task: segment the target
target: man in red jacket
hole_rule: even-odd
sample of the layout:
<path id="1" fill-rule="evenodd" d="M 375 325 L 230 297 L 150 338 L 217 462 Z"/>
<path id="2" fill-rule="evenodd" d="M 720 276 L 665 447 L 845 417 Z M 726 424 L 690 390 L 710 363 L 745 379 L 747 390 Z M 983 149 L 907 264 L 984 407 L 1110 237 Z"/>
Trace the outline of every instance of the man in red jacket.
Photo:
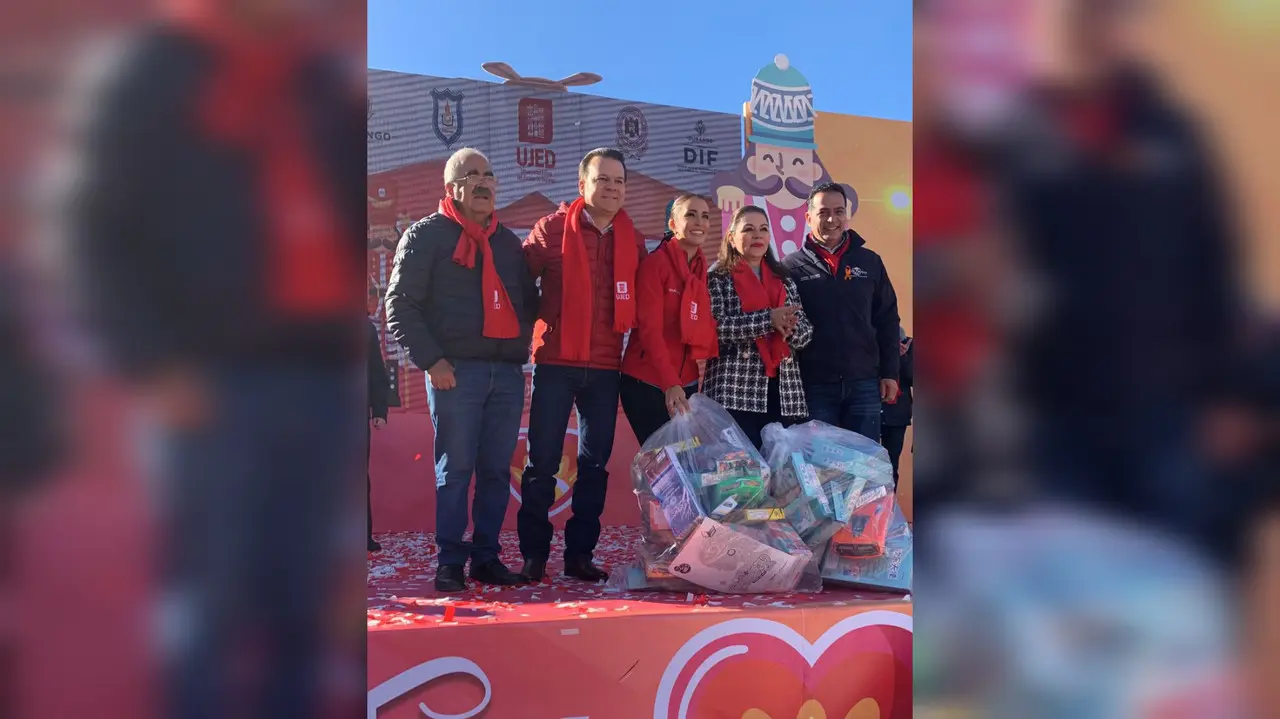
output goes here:
<path id="1" fill-rule="evenodd" d="M 623 337 L 636 323 L 636 270 L 645 252 L 644 241 L 622 208 L 626 193 L 626 170 L 622 153 L 601 147 L 586 154 L 579 166 L 580 198 L 537 222 L 523 245 L 532 274 L 540 279 L 542 296 L 533 339 L 534 372 L 528 436 L 528 463 L 523 475 L 518 525 L 521 551 L 525 561 L 522 574 L 532 582 L 544 579 L 554 529 L 549 519 L 570 411 L 577 407 L 579 422 L 578 476 L 572 500 L 573 515 L 565 529 L 565 575 L 596 582 L 609 576 L 591 562 L 598 539 L 608 480 L 606 466 L 611 453 L 617 417 Z"/>

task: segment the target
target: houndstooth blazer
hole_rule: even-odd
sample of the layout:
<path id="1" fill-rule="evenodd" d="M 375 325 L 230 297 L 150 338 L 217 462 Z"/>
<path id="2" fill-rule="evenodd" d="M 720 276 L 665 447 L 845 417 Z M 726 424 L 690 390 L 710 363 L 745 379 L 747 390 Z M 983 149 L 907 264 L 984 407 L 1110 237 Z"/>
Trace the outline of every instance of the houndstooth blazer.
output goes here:
<path id="1" fill-rule="evenodd" d="M 772 331 L 771 311 L 767 309 L 744 314 L 731 274 L 713 269 L 707 277 L 712 311 L 717 323 L 720 357 L 707 360 L 703 388 L 704 394 L 729 410 L 767 413 L 768 380 L 755 339 Z M 779 368 L 781 411 L 784 417 L 797 418 L 808 416 L 808 410 L 798 364 L 795 360 L 794 352 L 806 346 L 812 338 L 813 327 L 801 309 L 796 329 L 789 339 L 793 354 L 784 359 Z M 788 278 L 784 280 L 788 306 L 801 306 L 795 282 Z"/>

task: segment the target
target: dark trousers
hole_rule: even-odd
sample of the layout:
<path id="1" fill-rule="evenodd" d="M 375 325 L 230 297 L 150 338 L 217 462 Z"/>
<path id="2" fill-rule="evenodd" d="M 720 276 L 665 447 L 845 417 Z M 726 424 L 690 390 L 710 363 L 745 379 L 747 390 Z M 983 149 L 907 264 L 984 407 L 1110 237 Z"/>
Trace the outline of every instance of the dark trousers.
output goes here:
<path id="1" fill-rule="evenodd" d="M 337 552 L 356 536 L 340 541 L 334 530 L 343 526 L 352 481 L 357 475 L 362 394 L 345 371 L 242 369 L 217 373 L 213 380 L 214 413 L 207 426 L 166 435 L 161 446 L 170 533 L 166 546 L 168 575 L 186 619 L 183 636 L 163 664 L 168 675 L 169 716 L 193 719 L 229 717 L 232 670 L 246 637 L 255 637 L 267 654 L 260 658 L 266 674 L 261 695 L 237 715 L 249 717 L 314 716 L 321 712 L 316 700 L 331 606 L 332 575 L 341 560 Z"/>
<path id="2" fill-rule="evenodd" d="M 665 394 L 663 390 L 627 375 L 623 374 L 620 381 L 620 397 L 624 412 L 641 447 L 660 428 L 671 419 L 666 407 Z M 684 387 L 686 398 L 697 392 L 697 382 Z"/>
<path id="3" fill-rule="evenodd" d="M 547 559 L 554 530 L 548 514 L 555 500 L 556 475 L 560 467 L 570 411 L 576 407 L 578 420 L 578 476 L 573 488 L 572 515 L 565 527 L 565 558 L 569 560 L 584 557 L 590 559 L 599 538 L 608 480 L 607 466 L 613 446 L 619 402 L 620 373 L 616 371 L 544 364 L 536 366 L 533 375 L 528 437 L 528 463 L 523 475 L 518 525 L 522 556 L 528 559 Z"/>
<path id="4" fill-rule="evenodd" d="M 733 410 L 726 410 L 742 429 L 748 438 L 757 449 L 763 451 L 762 434 L 764 427 L 771 423 L 778 423 L 787 428 L 804 418 L 791 418 L 783 417 L 781 413 L 780 390 L 779 381 L 776 377 L 769 380 L 767 392 L 767 412 L 762 413 Z"/>
<path id="5" fill-rule="evenodd" d="M 371 505 L 371 477 L 369 471 L 369 463 L 371 456 L 371 422 L 366 419 L 366 468 L 367 490 L 367 538 L 372 541 L 373 535 L 373 527 Z"/>
<path id="6" fill-rule="evenodd" d="M 906 426 L 883 425 L 881 431 L 881 443 L 888 452 L 893 470 L 894 485 L 896 490 L 899 475 L 899 469 L 900 457 L 904 446 Z"/>
<path id="7" fill-rule="evenodd" d="M 880 427 L 882 406 L 878 379 L 869 379 L 806 383 L 805 394 L 811 418 L 860 434 L 879 443 L 881 437 Z"/>
<path id="8" fill-rule="evenodd" d="M 1230 495 L 1216 489 L 1207 462 L 1194 441 L 1194 409 L 1176 400 L 1156 402 L 1138 408 L 1136 402 L 1123 403 L 1125 414 L 1046 412 L 1040 424 L 1037 450 L 1041 495 L 1079 503 L 1141 525 L 1152 526 L 1198 544 L 1197 548 L 1218 555 L 1224 535 L 1237 520 L 1229 505 Z"/>
<path id="9" fill-rule="evenodd" d="M 435 435 L 434 450 L 436 485 L 436 534 L 440 565 L 464 565 L 470 556 L 473 567 L 498 559 L 500 552 L 499 536 L 510 498 L 510 464 L 518 439 L 524 398 L 525 380 L 522 367 L 518 364 L 471 361 L 458 361 L 453 368 L 457 386 L 448 390 L 436 390 L 428 384 L 428 398 Z M 464 539 L 469 514 L 473 524 L 472 541 L 468 544 Z M 474 502 L 469 502 L 473 474 L 475 478 Z"/>

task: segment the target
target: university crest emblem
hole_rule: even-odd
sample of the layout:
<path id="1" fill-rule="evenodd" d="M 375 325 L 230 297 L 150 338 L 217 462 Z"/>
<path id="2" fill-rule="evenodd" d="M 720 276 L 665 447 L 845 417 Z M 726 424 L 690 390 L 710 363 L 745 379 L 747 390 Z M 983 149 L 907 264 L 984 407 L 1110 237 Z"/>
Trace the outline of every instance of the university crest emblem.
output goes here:
<path id="1" fill-rule="evenodd" d="M 462 103 L 464 99 L 463 93 L 448 89 L 440 90 L 434 89 L 430 92 L 433 100 L 433 129 L 437 137 L 447 148 L 451 148 L 461 137 L 463 130 L 463 118 Z"/>

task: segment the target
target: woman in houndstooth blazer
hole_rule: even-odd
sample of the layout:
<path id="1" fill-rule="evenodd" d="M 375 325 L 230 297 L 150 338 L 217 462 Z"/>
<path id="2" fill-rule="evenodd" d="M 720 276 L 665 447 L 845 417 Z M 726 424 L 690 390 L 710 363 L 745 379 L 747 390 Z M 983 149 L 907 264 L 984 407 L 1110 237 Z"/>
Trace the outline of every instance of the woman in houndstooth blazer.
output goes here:
<path id="1" fill-rule="evenodd" d="M 808 412 L 798 364 L 793 353 L 809 344 L 814 329 L 803 312 L 795 285 L 770 250 L 771 243 L 767 214 L 757 206 L 744 206 L 735 212 L 714 268 L 709 272 L 708 283 L 712 312 L 718 327 L 719 357 L 707 360 L 703 392 L 728 410 L 758 449 L 762 446 L 761 431 L 767 423 L 780 422 L 786 426 L 804 420 Z"/>

